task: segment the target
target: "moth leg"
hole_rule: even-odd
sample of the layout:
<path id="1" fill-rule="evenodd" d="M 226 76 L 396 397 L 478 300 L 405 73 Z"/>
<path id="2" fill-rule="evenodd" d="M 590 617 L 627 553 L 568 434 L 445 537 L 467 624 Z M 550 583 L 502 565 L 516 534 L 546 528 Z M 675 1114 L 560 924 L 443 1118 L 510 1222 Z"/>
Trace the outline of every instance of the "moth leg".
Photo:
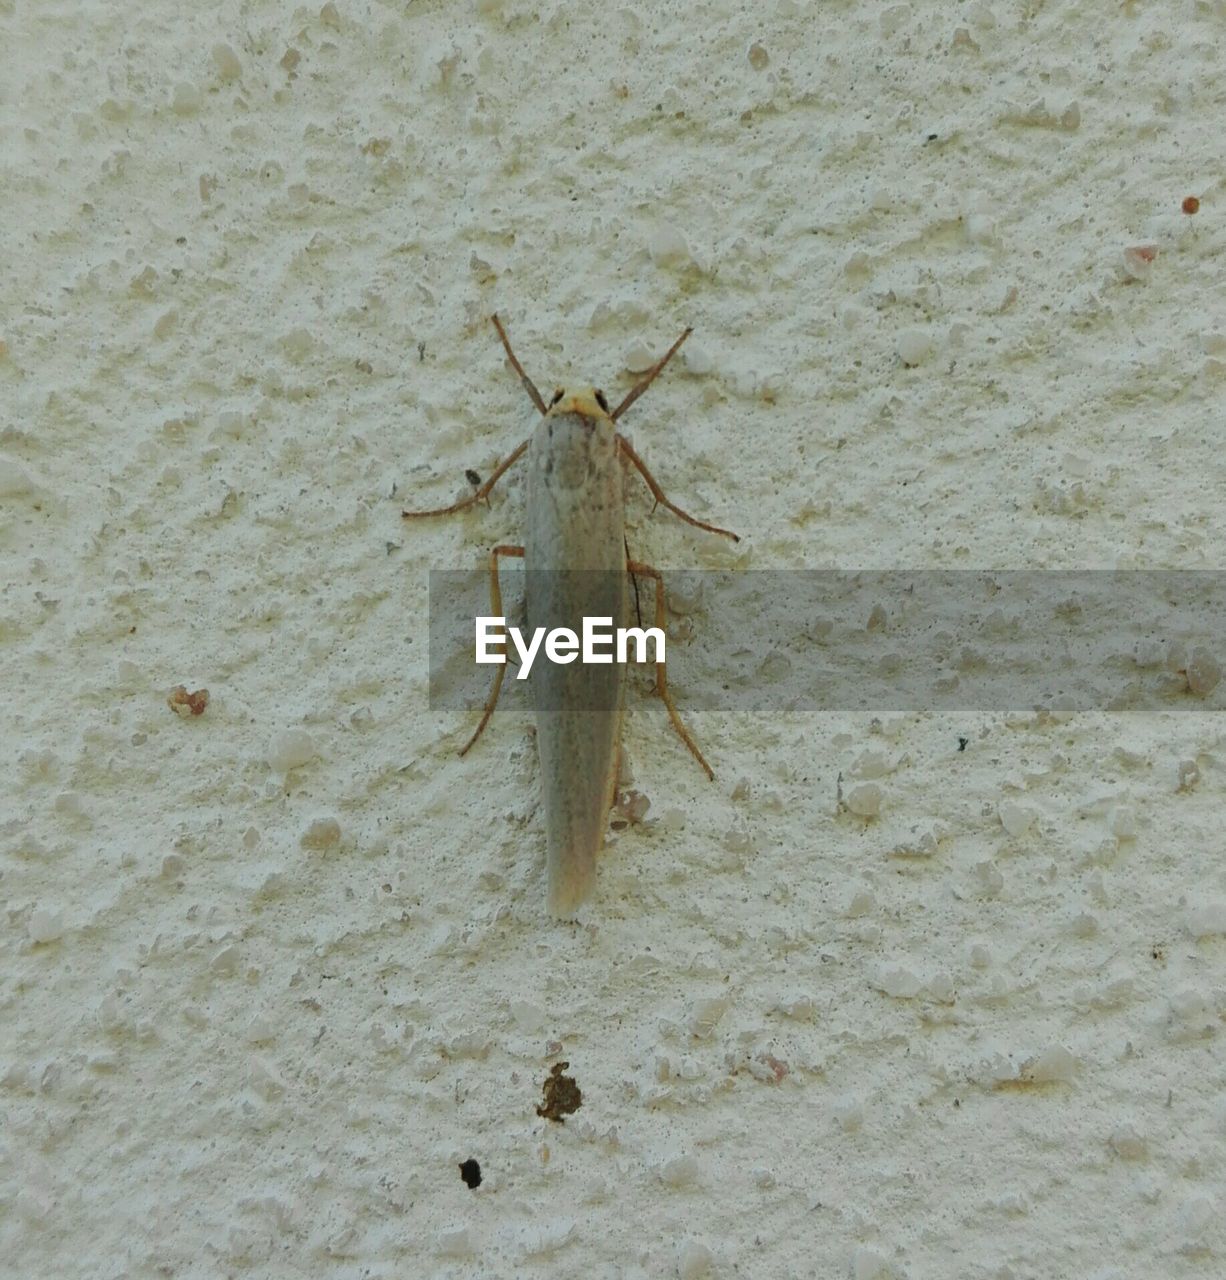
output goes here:
<path id="1" fill-rule="evenodd" d="M 731 539 L 737 542 L 741 541 L 738 534 L 702 521 L 690 515 L 668 500 L 658 483 L 652 475 L 641 458 L 624 436 L 617 434 L 616 439 L 618 448 L 633 464 L 642 475 L 650 490 L 657 506 L 664 506 L 684 521 L 696 527 Z"/>
<path id="2" fill-rule="evenodd" d="M 543 417 L 547 411 L 544 401 L 535 385 L 523 369 L 512 349 L 507 336 L 498 316 L 495 312 L 491 317 L 492 322 L 496 328 L 511 364 L 536 407 Z"/>
<path id="3" fill-rule="evenodd" d="M 445 508 L 420 511 L 402 511 L 402 517 L 407 519 L 447 515 L 463 510 L 485 499 L 500 478 L 522 455 L 531 441 L 525 440 L 502 462 L 498 465 L 488 480 L 483 484 L 470 496 Z"/>
<path id="4" fill-rule="evenodd" d="M 640 603 L 638 581 L 633 572 L 630 573 L 634 592 L 635 602 L 635 612 L 637 623 L 641 628 L 642 625 L 641 603 Z M 623 541 L 628 565 L 631 560 L 631 556 L 627 538 L 623 533 Z"/>
<path id="5" fill-rule="evenodd" d="M 524 550 L 523 546 L 499 545 L 491 549 L 489 566 L 491 578 L 491 614 L 495 617 L 502 616 L 501 594 L 498 573 L 498 556 L 524 557 Z M 492 689 L 486 703 L 479 723 L 475 731 L 458 754 L 463 757 L 479 738 L 493 714 L 498 700 L 506 669 L 505 662 L 497 667 Z"/>
<path id="6" fill-rule="evenodd" d="M 656 691 L 664 702 L 674 728 L 707 775 L 710 780 L 714 781 L 714 773 L 681 720 L 668 689 L 664 662 L 656 662 Z M 636 561 L 628 561 L 627 571 L 654 579 L 656 602 L 656 626 L 663 632 L 666 628 L 666 606 L 664 586 L 661 571 Z"/>

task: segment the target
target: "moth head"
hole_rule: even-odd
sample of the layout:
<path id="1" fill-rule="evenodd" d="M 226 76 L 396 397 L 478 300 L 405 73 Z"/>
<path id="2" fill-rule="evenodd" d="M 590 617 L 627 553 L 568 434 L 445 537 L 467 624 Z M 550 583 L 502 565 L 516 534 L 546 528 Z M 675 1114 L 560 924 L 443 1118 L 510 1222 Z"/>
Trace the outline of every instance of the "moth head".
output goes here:
<path id="1" fill-rule="evenodd" d="M 550 414 L 574 413 L 585 419 L 593 422 L 610 419 L 610 413 L 607 399 L 602 391 L 594 388 L 582 387 L 559 388 L 549 403 L 548 410 Z"/>

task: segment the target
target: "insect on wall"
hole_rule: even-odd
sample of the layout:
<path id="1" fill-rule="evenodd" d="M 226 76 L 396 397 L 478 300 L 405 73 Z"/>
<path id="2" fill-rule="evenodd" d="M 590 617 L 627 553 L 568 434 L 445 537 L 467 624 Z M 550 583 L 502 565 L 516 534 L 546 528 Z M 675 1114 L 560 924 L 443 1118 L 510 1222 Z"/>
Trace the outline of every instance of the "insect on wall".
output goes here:
<path id="1" fill-rule="evenodd" d="M 492 319 L 510 362 L 541 418 L 533 434 L 514 449 L 470 496 L 442 509 L 403 512 L 406 519 L 454 514 L 485 500 L 504 473 L 526 454 L 528 472 L 523 544 L 497 544 L 489 553 L 490 616 L 503 617 L 499 562 L 510 557 L 524 561 L 527 613 L 534 629 L 582 631 L 584 618 L 608 618 L 614 628 L 625 628 L 628 620 L 628 574 L 654 583 L 656 628 L 665 631 L 666 599 L 661 572 L 630 558 L 625 538 L 624 463 L 630 463 L 643 477 L 655 501 L 692 526 L 739 542 L 738 535 L 693 517 L 671 502 L 616 424 L 661 373 L 692 332 L 689 327 L 613 409 L 601 390 L 587 386 L 559 388 L 547 404 L 517 359 L 497 314 Z M 546 662 L 534 669 L 531 681 L 536 720 L 547 850 L 547 906 L 554 917 L 569 918 L 590 895 L 616 786 L 626 675 L 623 663 Z M 656 662 L 655 687 L 679 736 L 711 780 L 714 772 L 683 723 L 668 689 L 665 661 Z M 459 752 L 464 756 L 482 734 L 497 704 L 507 666 L 496 665 L 493 686 L 474 732 Z"/>

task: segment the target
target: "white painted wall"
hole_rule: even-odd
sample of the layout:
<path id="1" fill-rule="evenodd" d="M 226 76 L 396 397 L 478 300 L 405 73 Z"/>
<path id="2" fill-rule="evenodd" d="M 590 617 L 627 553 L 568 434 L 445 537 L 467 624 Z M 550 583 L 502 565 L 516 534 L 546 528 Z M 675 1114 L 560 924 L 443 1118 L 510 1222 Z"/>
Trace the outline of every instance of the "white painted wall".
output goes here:
<path id="1" fill-rule="evenodd" d="M 307 1276 L 1185 1277 L 1219 1275 L 1226 1243 L 1221 719 L 1179 703 L 1155 716 L 809 715 L 763 723 L 706 710 L 689 718 L 718 774 L 708 785 L 650 698 L 633 700 L 626 742 L 649 820 L 610 839 L 595 901 L 577 928 L 546 921 L 534 742 L 523 705 L 506 707 L 468 758 L 454 756 L 473 718 L 426 706 L 425 576 L 518 538 L 522 486 L 508 481 L 485 512 L 408 527 L 400 506 L 447 503 L 524 436 L 534 417 L 484 318 L 498 308 L 536 379 L 630 386 L 628 368 L 694 324 L 686 354 L 626 422 L 673 499 L 746 535 L 733 552 L 661 514 L 634 488 L 633 550 L 663 567 L 1219 567 L 1223 562 L 1222 106 L 1226 5 L 1099 3 L 549 3 L 83 4 L 1 2 L 4 304 L 0 309 L 0 509 L 3 784 L 0 794 L 0 1272 L 59 1277 Z M 558 1059 L 569 1062 L 585 1103 L 563 1126 L 536 1117 L 541 1082 Z M 836 811 L 838 774 L 882 789 L 877 819 Z M 212 695 L 203 717 L 179 720 L 165 704 L 175 684 Z M 471 1156 L 485 1181 L 468 1191 L 456 1164 Z"/>

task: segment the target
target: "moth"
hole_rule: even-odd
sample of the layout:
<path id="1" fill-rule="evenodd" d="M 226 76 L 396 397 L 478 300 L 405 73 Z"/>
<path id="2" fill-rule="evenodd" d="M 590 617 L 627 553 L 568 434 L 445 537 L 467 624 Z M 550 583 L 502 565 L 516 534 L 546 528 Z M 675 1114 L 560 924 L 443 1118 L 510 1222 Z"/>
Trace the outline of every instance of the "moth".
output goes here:
<path id="1" fill-rule="evenodd" d="M 632 464 L 643 477 L 655 501 L 692 526 L 739 542 L 736 534 L 693 517 L 670 501 L 628 440 L 616 430 L 618 421 L 659 375 L 693 331 L 689 327 L 611 411 L 603 391 L 587 386 L 558 388 L 547 404 L 517 358 L 498 315 L 491 317 L 511 365 L 541 417 L 532 435 L 511 452 L 470 496 L 441 509 L 402 512 L 406 520 L 445 515 L 464 510 L 485 499 L 505 472 L 527 453 L 527 497 L 523 545 L 495 545 L 489 559 L 492 615 L 502 616 L 499 560 L 518 557 L 524 561 L 526 606 L 531 627 L 582 629 L 583 617 L 611 618 L 614 629 L 626 625 L 628 573 L 654 581 L 656 626 L 665 630 L 666 600 L 661 572 L 629 558 L 625 534 L 625 463 Z M 544 663 L 535 666 L 530 680 L 536 717 L 547 853 L 547 907 L 556 918 L 570 918 L 592 892 L 598 855 L 616 790 L 626 677 L 624 664 Z M 664 661 L 656 663 L 656 688 L 676 731 L 711 780 L 714 773 L 681 720 L 668 688 Z M 463 756 L 479 738 L 495 710 L 507 667 L 499 664 L 477 728 L 460 752 Z"/>

